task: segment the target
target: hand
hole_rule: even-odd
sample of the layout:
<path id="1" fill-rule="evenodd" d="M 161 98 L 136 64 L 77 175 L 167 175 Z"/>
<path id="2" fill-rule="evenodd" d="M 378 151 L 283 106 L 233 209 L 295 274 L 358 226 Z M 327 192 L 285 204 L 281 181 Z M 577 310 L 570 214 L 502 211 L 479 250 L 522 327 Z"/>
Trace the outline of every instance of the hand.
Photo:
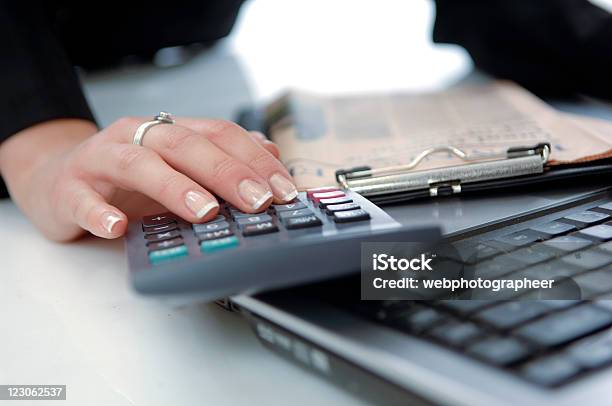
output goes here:
<path id="1" fill-rule="evenodd" d="M 145 118 L 123 118 L 94 135 L 83 134 L 83 123 L 78 120 L 60 120 L 33 127 L 12 137 L 0 146 L 0 168 L 13 198 L 22 209 L 47 236 L 56 240 L 69 240 L 77 237 L 85 230 L 103 238 L 117 238 L 125 233 L 129 216 L 151 214 L 151 210 L 164 210 L 151 204 L 156 202 L 189 222 L 198 223 L 214 219 L 220 207 L 214 193 L 246 213 L 262 211 L 272 202 L 286 202 L 296 198 L 297 191 L 287 171 L 279 160 L 278 148 L 260 134 L 249 132 L 229 121 L 179 118 L 174 125 L 162 124 L 151 127 L 145 135 L 142 146 L 132 144 L 133 135 L 139 125 L 151 119 Z M 24 168 L 22 163 L 28 155 L 34 157 L 32 167 Z"/>

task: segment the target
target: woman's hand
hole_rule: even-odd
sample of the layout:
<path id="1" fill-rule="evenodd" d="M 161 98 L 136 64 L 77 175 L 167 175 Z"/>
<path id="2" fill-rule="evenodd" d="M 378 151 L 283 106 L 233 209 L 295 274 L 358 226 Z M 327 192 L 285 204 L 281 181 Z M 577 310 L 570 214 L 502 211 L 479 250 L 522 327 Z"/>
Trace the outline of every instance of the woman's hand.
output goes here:
<path id="1" fill-rule="evenodd" d="M 139 125 L 151 119 L 145 118 L 123 118 L 98 133 L 92 123 L 80 120 L 55 120 L 31 127 L 11 137 L 0 146 L 0 170 L 16 203 L 49 238 L 64 241 L 76 238 L 85 230 L 103 238 L 116 238 L 124 234 L 129 217 L 152 213 L 166 208 L 189 222 L 198 223 L 213 219 L 217 214 L 219 206 L 215 194 L 245 212 L 260 212 L 273 201 L 286 203 L 298 195 L 290 176 L 278 158 L 278 149 L 260 134 L 251 133 L 228 121 L 178 118 L 175 125 L 162 124 L 151 127 L 145 135 L 142 146 L 132 144 L 133 135 Z"/>

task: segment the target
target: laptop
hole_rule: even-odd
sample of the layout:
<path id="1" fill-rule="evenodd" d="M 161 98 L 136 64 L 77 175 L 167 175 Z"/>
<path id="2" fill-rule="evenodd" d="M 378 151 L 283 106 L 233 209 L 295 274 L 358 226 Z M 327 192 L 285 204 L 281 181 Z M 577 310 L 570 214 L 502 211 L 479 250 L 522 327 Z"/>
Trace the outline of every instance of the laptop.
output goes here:
<path id="1" fill-rule="evenodd" d="M 377 404 L 447 404 L 452 405 L 529 404 L 540 405 L 609 404 L 612 379 L 612 299 L 612 257 L 612 191 L 607 180 L 591 185 L 568 186 L 565 190 L 536 191 L 443 199 L 386 207 L 386 211 L 399 222 L 413 225 L 439 223 L 448 241 L 456 247 L 461 256 L 452 259 L 473 266 L 491 267 L 497 263 L 505 274 L 544 278 L 552 274 L 575 287 L 576 296 L 553 300 L 468 300 L 411 301 L 407 300 L 360 301 L 358 276 L 347 276 L 328 281 L 253 295 L 234 296 L 219 303 L 245 317 L 262 343 L 281 356 L 354 393 Z M 502 250 L 490 241 L 505 245 Z"/>

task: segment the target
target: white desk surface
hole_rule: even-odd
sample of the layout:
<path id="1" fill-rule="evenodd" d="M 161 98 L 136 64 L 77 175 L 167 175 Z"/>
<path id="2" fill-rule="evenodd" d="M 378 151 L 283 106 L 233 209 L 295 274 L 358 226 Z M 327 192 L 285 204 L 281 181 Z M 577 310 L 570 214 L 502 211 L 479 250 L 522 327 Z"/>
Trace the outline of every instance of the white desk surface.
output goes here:
<path id="1" fill-rule="evenodd" d="M 2 281 L 0 285 L 0 384 L 67 384 L 68 401 L 61 404 L 92 405 L 313 404 L 358 404 L 360 400 L 277 357 L 260 346 L 244 321 L 209 304 L 174 308 L 136 296 L 128 287 L 126 262 L 121 241 L 106 241 L 88 238 L 73 244 L 56 244 L 43 239 L 10 201 L 0 201 L 0 244 Z M 167 68 L 126 68 L 110 73 L 100 73 L 86 78 L 87 94 L 101 123 L 106 124 L 124 115 L 151 115 L 163 109 L 181 115 L 231 118 L 235 109 L 246 102 L 268 98 L 288 86 L 327 92 L 399 89 L 436 89 L 463 77 L 472 67 L 464 51 L 452 46 L 434 47 L 429 39 L 433 13 L 433 4 L 425 0 L 392 0 L 352 2 L 259 0 L 246 4 L 233 36 L 182 66 Z"/>

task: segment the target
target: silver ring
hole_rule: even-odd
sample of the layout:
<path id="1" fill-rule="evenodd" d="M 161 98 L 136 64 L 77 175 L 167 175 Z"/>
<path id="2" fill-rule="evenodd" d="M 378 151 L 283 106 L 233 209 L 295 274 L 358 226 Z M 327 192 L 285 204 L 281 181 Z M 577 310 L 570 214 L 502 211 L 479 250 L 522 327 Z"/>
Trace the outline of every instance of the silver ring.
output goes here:
<path id="1" fill-rule="evenodd" d="M 159 124 L 174 124 L 175 122 L 171 114 L 167 112 L 162 111 L 154 117 L 152 121 L 145 122 L 138 127 L 134 135 L 133 140 L 133 144 L 142 146 L 143 139 L 146 132 L 152 127 Z"/>

